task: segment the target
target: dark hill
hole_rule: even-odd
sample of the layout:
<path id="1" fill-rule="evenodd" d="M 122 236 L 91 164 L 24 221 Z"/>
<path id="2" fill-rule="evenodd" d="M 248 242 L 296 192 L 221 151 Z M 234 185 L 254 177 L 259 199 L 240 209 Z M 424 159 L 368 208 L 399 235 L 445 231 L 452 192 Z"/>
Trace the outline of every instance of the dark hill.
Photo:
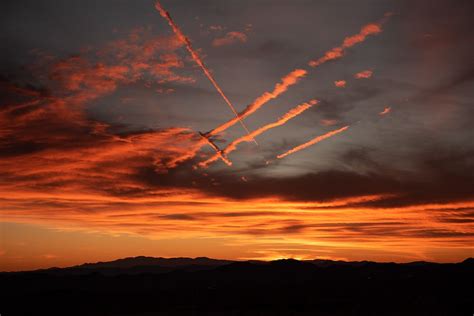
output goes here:
<path id="1" fill-rule="evenodd" d="M 211 266 L 217 266 L 227 264 L 233 262 L 226 260 L 211 259 L 206 257 L 188 258 L 183 257 L 175 258 L 167 258 L 157 257 L 159 258 L 151 257 L 140 256 L 138 257 L 130 257 L 108 262 L 88 263 L 76 267 L 95 269 L 93 268 L 128 268 L 140 266 L 150 266 L 173 267 L 179 267 L 192 265 Z"/>
<path id="2" fill-rule="evenodd" d="M 194 271 L 214 268 L 232 263 L 234 261 L 225 260 L 211 259 L 206 257 L 188 258 L 170 258 L 137 256 L 139 257 L 130 257 L 107 262 L 87 263 L 80 265 L 64 268 L 54 268 L 25 272 L 21 273 L 41 273 L 59 275 L 85 275 L 93 273 L 97 273 L 107 275 L 136 274 L 149 273 L 157 274 L 170 272 L 178 270 L 189 271 Z"/>
<path id="3" fill-rule="evenodd" d="M 468 259 L 458 264 L 439 264 L 420 262 L 407 264 L 362 262 L 347 262 L 322 260 L 300 261 L 290 259 L 267 262 L 257 261 L 236 262 L 203 258 L 162 258 L 136 257 L 66 268 L 13 273 L 0 273 L 0 282 L 3 290 L 1 308 L 2 315 L 198 315 L 448 315 L 472 315 L 474 311 L 474 260 Z"/>

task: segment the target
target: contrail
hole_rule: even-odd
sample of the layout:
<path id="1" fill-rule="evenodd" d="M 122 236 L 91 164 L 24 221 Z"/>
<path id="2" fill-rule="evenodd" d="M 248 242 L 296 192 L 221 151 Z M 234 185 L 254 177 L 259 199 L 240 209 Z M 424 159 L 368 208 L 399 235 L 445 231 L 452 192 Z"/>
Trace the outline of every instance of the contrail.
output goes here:
<path id="1" fill-rule="evenodd" d="M 257 98 L 241 112 L 238 115 L 238 116 L 224 123 L 205 134 L 206 136 L 210 136 L 218 134 L 224 131 L 232 126 L 237 123 L 239 119 L 245 118 L 254 113 L 266 103 L 272 99 L 276 98 L 281 94 L 287 91 L 288 87 L 293 85 L 297 83 L 300 78 L 304 77 L 307 73 L 307 71 L 302 69 L 296 69 L 288 74 L 282 78 L 280 82 L 276 84 L 272 92 L 265 92 Z"/>
<path id="2" fill-rule="evenodd" d="M 220 133 L 226 130 L 238 122 L 242 123 L 242 120 L 252 114 L 269 101 L 276 98 L 281 94 L 287 91 L 289 87 L 297 83 L 303 77 L 307 74 L 307 70 L 303 69 L 296 69 L 281 79 L 281 82 L 276 84 L 272 92 L 265 92 L 256 99 L 234 118 L 224 123 L 203 135 L 209 137 Z M 330 60 L 339 58 L 344 55 L 344 49 L 352 46 L 365 40 L 366 36 L 378 34 L 382 31 L 381 27 L 392 14 L 387 12 L 382 20 L 377 23 L 372 23 L 362 27 L 360 33 L 346 38 L 341 45 L 330 50 L 321 58 L 309 62 L 310 66 L 315 67 Z M 179 38 L 187 44 L 189 42 L 176 26 L 170 18 L 168 13 L 157 3 L 157 7 L 161 15 L 165 17 Z M 203 140 L 197 144 L 184 156 L 179 158 L 179 162 L 192 158 L 200 148 L 207 143 Z M 246 130 L 248 135 L 250 133 Z"/>
<path id="3" fill-rule="evenodd" d="M 376 35 L 382 31 L 381 27 L 385 20 L 390 15 L 386 14 L 385 18 L 381 22 L 377 23 L 371 23 L 366 25 L 362 27 L 359 33 L 345 38 L 343 42 L 340 46 L 333 48 L 325 53 L 325 55 L 319 59 L 310 61 L 309 64 L 312 67 L 316 67 L 328 61 L 340 58 L 344 55 L 345 49 L 349 48 L 353 46 L 358 43 L 362 42 L 370 35 Z"/>
<path id="4" fill-rule="evenodd" d="M 214 142 L 203 134 L 201 133 L 199 133 L 202 138 L 216 151 L 216 155 L 229 166 L 232 166 L 232 162 L 228 159 Z"/>
<path id="5" fill-rule="evenodd" d="M 305 76 L 307 72 L 301 69 L 296 69 L 282 78 L 280 82 L 276 84 L 272 92 L 265 92 L 244 109 L 239 115 L 242 119 L 252 114 L 270 100 L 277 97 L 288 89 L 288 87 L 297 83 L 300 78 Z M 184 155 L 176 160 L 176 163 L 187 160 L 195 156 L 197 151 L 206 144 L 209 144 L 215 149 L 209 141 L 209 137 L 213 136 L 222 132 L 234 125 L 240 120 L 236 117 L 220 125 L 207 133 L 201 134 L 202 138 L 206 138 L 198 142 Z M 220 157 L 215 156 L 216 160 Z M 227 160 L 227 162 L 226 163 L 231 161 Z"/>
<path id="6" fill-rule="evenodd" d="M 334 130 L 320 136 L 318 136 L 307 142 L 298 146 L 297 146 L 290 150 L 284 153 L 277 156 L 278 159 L 280 159 L 311 146 L 323 140 L 333 136 L 346 130 L 350 127 L 349 126 L 345 126 L 339 129 L 335 130 Z"/>
<path id="7" fill-rule="evenodd" d="M 159 1 L 155 1 L 155 7 L 159 12 L 161 16 L 165 18 L 175 34 L 179 40 L 183 42 L 194 61 L 198 64 L 206 76 L 230 108 L 235 115 L 237 120 L 243 127 L 247 134 L 251 133 L 250 132 L 243 122 L 235 108 L 227 97 L 214 78 L 202 60 L 194 49 L 189 39 L 183 34 L 181 30 L 173 20 L 168 12 L 162 6 Z"/>
<path id="8" fill-rule="evenodd" d="M 304 77 L 307 73 L 307 71 L 303 69 L 296 69 L 281 79 L 281 83 L 276 84 L 274 90 L 271 92 L 265 92 L 235 118 L 228 121 L 217 127 L 206 134 L 209 136 L 217 134 L 234 125 L 240 119 L 247 117 L 256 111 L 262 106 L 269 101 L 276 98 L 281 94 L 287 91 L 288 87 L 297 83 L 300 78 Z M 362 27 L 359 33 L 345 38 L 341 46 L 332 49 L 325 53 L 325 55 L 319 59 L 310 61 L 309 66 L 316 67 L 330 60 L 342 57 L 345 49 L 353 46 L 365 40 L 367 36 L 377 34 L 383 31 L 381 27 L 391 15 L 391 13 L 387 13 L 381 21 L 377 23 L 371 23 Z"/>
<path id="9" fill-rule="evenodd" d="M 228 146 L 205 161 L 198 163 L 199 167 L 205 168 L 211 163 L 219 159 L 220 158 L 225 157 L 231 152 L 237 149 L 237 145 L 243 142 L 249 142 L 259 135 L 270 129 L 280 126 L 284 124 L 291 119 L 297 116 L 319 102 L 316 100 L 310 100 L 309 102 L 303 103 L 295 107 L 286 113 L 282 116 L 276 121 L 263 126 L 253 131 L 248 135 L 243 136 L 231 142 Z M 228 165 L 228 163 L 224 160 Z"/>
<path id="10" fill-rule="evenodd" d="M 277 156 L 278 159 L 280 159 L 311 146 L 323 140 L 333 136 L 342 132 L 346 130 L 351 126 L 347 125 L 339 129 L 331 131 L 327 133 L 320 136 L 318 136 L 307 142 L 298 146 L 297 146 L 290 150 L 284 153 Z M 381 116 L 388 114 L 391 110 L 391 109 L 390 105 L 381 112 L 378 114 Z"/>

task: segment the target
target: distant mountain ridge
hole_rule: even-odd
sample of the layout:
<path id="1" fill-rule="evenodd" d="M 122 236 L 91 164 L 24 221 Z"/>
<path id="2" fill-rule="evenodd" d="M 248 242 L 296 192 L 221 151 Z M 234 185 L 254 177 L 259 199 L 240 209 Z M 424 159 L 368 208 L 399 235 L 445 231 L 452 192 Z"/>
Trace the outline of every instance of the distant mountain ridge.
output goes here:
<path id="1" fill-rule="evenodd" d="M 69 267 L 62 268 L 56 267 L 29 271 L 9 272 L 12 273 L 31 273 L 36 272 L 58 274 L 86 274 L 90 273 L 119 274 L 156 273 L 164 273 L 178 270 L 189 271 L 206 270 L 228 265 L 237 266 L 248 266 L 261 265 L 280 266 L 300 268 L 304 266 L 311 268 L 314 267 L 322 268 L 338 266 L 362 267 L 365 266 L 412 266 L 443 265 L 443 263 L 437 263 L 422 261 L 418 261 L 405 263 L 383 262 L 361 261 L 348 261 L 321 259 L 304 260 L 288 259 L 279 259 L 270 261 L 252 260 L 241 261 L 237 260 L 216 259 L 205 257 L 197 257 L 193 258 L 185 257 L 176 257 L 170 258 L 142 256 L 128 257 L 104 262 L 86 263 Z M 468 258 L 458 264 L 468 264 L 474 266 L 474 258 Z M 456 263 L 447 263 L 447 265 L 452 264 Z"/>
<path id="2" fill-rule="evenodd" d="M 192 265 L 214 266 L 226 264 L 233 262 L 229 260 L 212 259 L 207 257 L 198 257 L 194 258 L 182 257 L 169 258 L 157 257 L 138 256 L 136 257 L 129 257 L 106 262 L 89 263 L 85 263 L 74 267 L 91 268 L 98 268 L 102 267 L 115 268 L 128 268 L 138 266 L 147 266 L 156 265 L 164 267 L 176 267 Z"/>
<path id="3" fill-rule="evenodd" d="M 111 261 L 91 263 L 86 263 L 69 267 L 60 268 L 56 267 L 29 271 L 13 272 L 10 273 L 41 273 L 63 275 L 83 275 L 93 273 L 100 273 L 106 275 L 135 274 L 148 273 L 164 273 L 181 270 L 184 271 L 195 271 L 211 269 L 235 262 L 228 260 L 214 259 L 203 257 L 190 258 L 184 257 L 170 258 L 156 257 L 139 256 L 123 258 Z"/>

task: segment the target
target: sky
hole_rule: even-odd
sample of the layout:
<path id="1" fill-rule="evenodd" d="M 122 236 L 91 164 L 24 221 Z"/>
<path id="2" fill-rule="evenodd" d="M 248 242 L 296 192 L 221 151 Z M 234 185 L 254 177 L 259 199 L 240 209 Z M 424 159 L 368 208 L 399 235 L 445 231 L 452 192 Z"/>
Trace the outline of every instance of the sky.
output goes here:
<path id="1" fill-rule="evenodd" d="M 22 0 L 3 2 L 0 20 L 0 74 L 0 271 L 8 271 L 72 265 L 140 255 L 170 257 L 208 257 L 239 260 L 288 258 L 409 262 L 414 261 L 458 262 L 474 255 L 474 70 L 472 33 L 473 1 L 343 0 L 268 0 L 248 1 L 188 0 L 136 1 L 118 0 L 94 1 Z"/>

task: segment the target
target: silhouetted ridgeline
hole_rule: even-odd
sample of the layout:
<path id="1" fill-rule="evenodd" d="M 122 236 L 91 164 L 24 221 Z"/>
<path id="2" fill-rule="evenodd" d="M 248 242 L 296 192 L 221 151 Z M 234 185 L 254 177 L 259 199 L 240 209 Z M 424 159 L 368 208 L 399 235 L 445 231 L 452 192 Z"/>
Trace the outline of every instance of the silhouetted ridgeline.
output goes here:
<path id="1" fill-rule="evenodd" d="M 206 315 L 445 315 L 474 315 L 474 258 L 455 264 L 442 264 L 419 262 L 405 264 L 362 262 L 349 262 L 322 260 L 302 261 L 288 259 L 268 262 L 258 261 L 238 262 L 205 258 L 162 258 L 136 257 L 60 269 L 56 268 L 28 272 L 0 273 L 0 283 L 2 287 L 1 315 Z"/>

